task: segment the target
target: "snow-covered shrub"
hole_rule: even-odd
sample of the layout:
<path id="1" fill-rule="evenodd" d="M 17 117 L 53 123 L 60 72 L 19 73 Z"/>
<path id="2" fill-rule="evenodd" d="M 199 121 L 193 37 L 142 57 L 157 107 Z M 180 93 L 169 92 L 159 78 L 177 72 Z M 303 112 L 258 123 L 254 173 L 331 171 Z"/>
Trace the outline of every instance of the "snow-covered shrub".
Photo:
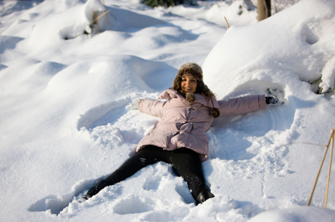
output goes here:
<path id="1" fill-rule="evenodd" d="M 141 3 L 151 7 L 156 7 L 161 6 L 168 7 L 183 4 L 196 5 L 196 3 L 192 0 L 141 0 Z"/>

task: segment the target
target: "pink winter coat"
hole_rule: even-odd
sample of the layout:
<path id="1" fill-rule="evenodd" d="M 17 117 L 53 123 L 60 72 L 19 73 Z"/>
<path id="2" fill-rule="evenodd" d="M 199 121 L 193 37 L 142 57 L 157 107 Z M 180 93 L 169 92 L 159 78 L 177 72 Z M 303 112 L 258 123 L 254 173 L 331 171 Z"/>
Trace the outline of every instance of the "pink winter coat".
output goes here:
<path id="1" fill-rule="evenodd" d="M 161 100 L 167 99 L 167 101 L 161 101 L 149 99 L 143 99 L 138 102 L 138 107 L 141 112 L 161 118 L 161 119 L 151 131 L 141 140 L 136 149 L 137 152 L 146 145 L 154 145 L 162 148 L 165 150 L 172 150 L 183 147 L 191 149 L 202 155 L 202 160 L 206 160 L 208 156 L 208 141 L 206 132 L 212 124 L 213 118 L 210 114 L 210 108 L 214 107 L 220 109 L 220 116 L 239 115 L 258 110 L 266 106 L 264 95 L 255 95 L 236 98 L 225 101 L 218 101 L 213 98 L 207 102 L 206 98 L 199 94 L 195 94 L 196 100 L 191 104 L 188 103 L 183 96 L 182 96 L 174 90 L 168 89 L 161 93 L 158 99 Z"/>

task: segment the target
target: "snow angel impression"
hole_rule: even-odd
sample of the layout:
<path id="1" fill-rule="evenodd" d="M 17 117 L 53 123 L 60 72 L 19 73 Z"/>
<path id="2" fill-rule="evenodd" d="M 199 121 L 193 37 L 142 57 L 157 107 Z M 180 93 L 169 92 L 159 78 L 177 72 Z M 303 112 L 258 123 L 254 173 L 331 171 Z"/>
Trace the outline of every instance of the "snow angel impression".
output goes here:
<path id="1" fill-rule="evenodd" d="M 208 87 L 203 83 L 203 73 L 201 67 L 194 63 L 188 63 L 181 66 L 173 82 L 172 88 L 163 91 L 157 100 L 147 99 L 143 99 L 138 102 L 137 106 L 140 112 L 161 118 L 156 125 L 138 144 L 135 154 L 123 163 L 118 169 L 105 179 L 97 181 L 95 185 L 87 191 L 83 198 L 87 199 L 95 195 L 101 190 L 107 186 L 113 185 L 128 178 L 144 167 L 162 161 L 171 165 L 174 172 L 185 180 L 196 204 L 203 203 L 208 199 L 214 197 L 206 183 L 203 175 L 202 162 L 207 159 L 209 147 L 206 132 L 209 129 L 214 118 L 231 115 L 238 115 L 259 110 L 263 108 L 268 104 L 280 104 L 279 99 L 273 95 L 251 95 L 227 100 L 217 101 L 214 95 Z"/>

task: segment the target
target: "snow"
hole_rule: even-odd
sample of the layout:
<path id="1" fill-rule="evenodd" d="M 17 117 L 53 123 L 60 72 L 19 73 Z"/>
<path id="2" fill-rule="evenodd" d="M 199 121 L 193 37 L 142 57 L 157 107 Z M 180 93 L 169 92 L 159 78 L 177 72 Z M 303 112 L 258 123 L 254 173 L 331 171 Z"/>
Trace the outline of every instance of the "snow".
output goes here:
<path id="1" fill-rule="evenodd" d="M 198 2 L 199 6 L 177 6 L 166 9 L 162 7 L 152 9 L 136 1 L 112 0 L 64 0 L 60 1 L 46 0 L 42 1 L 0 1 L 0 48 L 0 171 L 1 221 L 243 221 L 335 221 L 335 206 L 334 177 L 330 178 L 327 208 L 323 208 L 330 156 L 328 152 L 310 207 L 306 206 L 323 156 L 326 144 L 335 125 L 334 113 L 335 103 L 334 89 L 335 67 L 334 0 L 304 0 L 258 23 L 255 8 L 249 11 L 243 1 L 218 1 Z M 125 181 L 104 189 L 96 196 L 82 203 L 77 200 L 98 179 L 108 175 L 125 161 L 141 139 L 158 120 L 130 107 L 139 98 L 157 98 L 160 92 L 170 87 L 179 67 L 186 62 L 195 62 L 203 66 L 205 83 L 213 90 L 219 100 L 249 94 L 265 94 L 270 87 L 285 99 L 285 105 L 268 107 L 255 113 L 216 120 L 207 134 L 210 142 L 210 158 L 203 163 L 205 177 L 215 197 L 200 205 L 195 205 L 184 181 L 174 175 L 168 164 L 160 163 L 147 167 Z M 109 11 L 98 20 L 99 29 L 93 23 L 94 10 L 99 15 Z M 321 78 L 322 82 L 317 87 L 309 84 Z M 227 29 L 226 17 L 231 27 Z"/>

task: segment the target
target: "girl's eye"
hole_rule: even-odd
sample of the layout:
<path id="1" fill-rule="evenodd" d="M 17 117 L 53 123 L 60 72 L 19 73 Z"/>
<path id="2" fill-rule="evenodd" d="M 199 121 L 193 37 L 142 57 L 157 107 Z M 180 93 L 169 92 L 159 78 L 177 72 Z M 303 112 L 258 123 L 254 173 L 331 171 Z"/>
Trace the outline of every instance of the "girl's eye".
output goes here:
<path id="1" fill-rule="evenodd" d="M 189 80 L 185 78 L 186 79 L 182 78 L 181 81 L 183 82 L 190 81 L 188 82 L 193 82 L 194 83 L 198 81 L 195 79 L 189 79 Z"/>

